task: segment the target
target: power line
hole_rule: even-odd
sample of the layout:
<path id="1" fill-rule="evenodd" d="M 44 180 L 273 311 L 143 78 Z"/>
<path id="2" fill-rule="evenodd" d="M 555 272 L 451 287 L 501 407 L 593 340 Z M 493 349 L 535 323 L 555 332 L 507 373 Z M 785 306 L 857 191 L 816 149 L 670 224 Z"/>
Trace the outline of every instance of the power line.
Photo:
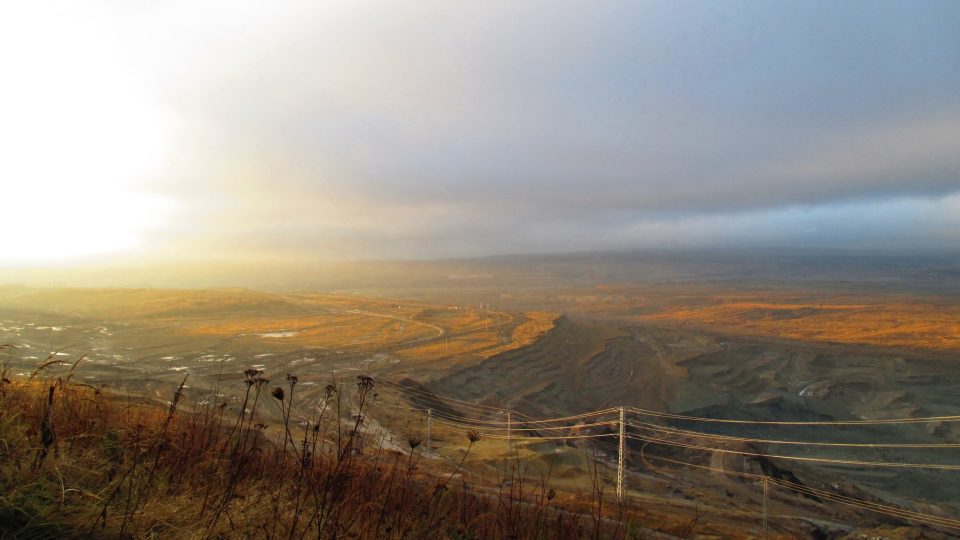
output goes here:
<path id="1" fill-rule="evenodd" d="M 911 463 L 866 461 L 816 457 L 782 455 L 743 451 L 697 445 L 664 439 L 630 434 L 626 434 L 627 438 L 664 445 L 704 451 L 799 461 L 846 465 L 879 467 L 914 468 L 942 470 L 960 470 L 960 465 Z M 435 422 L 450 429 L 463 432 L 476 431 L 489 438 L 507 439 L 511 436 L 498 433 L 506 430 L 506 428 L 478 427 L 447 416 L 437 415 Z M 516 438 L 526 440 L 577 440 L 615 436 L 615 432 L 606 434 L 585 434 L 557 436 L 523 435 Z M 583 427 L 610 426 L 610 421 L 583 425 Z M 543 428 L 535 431 L 542 431 L 550 428 Z M 634 423 L 630 425 L 637 427 Z M 564 427 L 559 429 L 569 429 Z"/>
<path id="2" fill-rule="evenodd" d="M 856 465 L 860 466 L 944 470 L 960 470 L 960 465 L 911 463 L 885 462 L 850 460 L 827 458 L 781 455 L 733 450 L 689 444 L 657 438 L 627 434 L 628 438 L 664 445 L 712 452 L 790 460 L 845 465 Z"/>
<path id="3" fill-rule="evenodd" d="M 521 435 L 512 437 L 513 440 L 541 441 L 560 440 L 572 440 L 595 439 L 609 437 L 616 437 L 617 433 L 605 433 L 601 434 L 580 435 L 562 436 L 527 436 Z M 433 423 L 444 426 L 447 430 L 459 433 L 466 434 L 476 431 L 483 437 L 499 440 L 507 440 L 508 436 L 501 434 L 495 434 L 485 433 L 465 428 L 449 422 L 441 421 L 435 419 Z"/>
<path id="4" fill-rule="evenodd" d="M 619 408 L 612 407 L 610 408 L 593 411 L 562 417 L 558 417 L 546 419 L 535 419 L 517 412 L 510 409 L 494 409 L 484 414 L 491 414 L 494 412 L 505 417 L 508 412 L 516 416 L 525 418 L 524 420 L 513 422 L 517 424 L 535 425 L 542 424 L 548 424 L 560 422 L 567 422 L 575 420 L 611 414 L 617 411 Z M 506 420 L 498 420 L 464 419 L 467 421 L 483 424 L 506 425 Z M 440 403 L 453 398 L 447 398 L 431 394 L 425 395 Z M 410 407 L 414 409 L 426 410 L 426 407 Z M 455 408 L 462 405 L 452 405 L 451 408 Z"/>
<path id="5" fill-rule="evenodd" d="M 435 411 L 434 416 L 435 422 L 467 429 L 471 428 L 476 431 L 482 434 L 487 433 L 491 435 L 502 435 L 507 436 L 504 432 L 508 431 L 504 428 L 491 429 L 489 428 L 477 428 L 468 424 L 462 424 L 448 418 L 439 421 Z M 583 425 L 583 427 L 592 427 L 609 425 L 608 421 Z M 574 435 L 569 435 L 568 438 L 584 437 L 584 438 L 599 434 L 578 434 Z M 541 438 L 539 435 L 520 435 L 529 439 Z M 617 435 L 614 433 L 607 433 L 601 435 Z M 567 430 L 567 428 L 552 428 L 559 429 Z M 520 431 L 513 428 L 513 432 Z"/>
<path id="6" fill-rule="evenodd" d="M 694 437 L 739 442 L 747 442 L 769 444 L 840 447 L 867 448 L 913 448 L 917 449 L 940 448 L 960 448 L 960 443 L 853 443 L 783 440 L 730 436 L 670 428 L 642 422 L 627 422 L 630 426 L 635 428 L 672 434 Z"/>
<path id="7" fill-rule="evenodd" d="M 931 416 L 927 417 L 912 417 L 864 420 L 784 421 L 762 420 L 746 420 L 711 418 L 657 411 L 635 407 L 627 407 L 629 411 L 640 415 L 696 422 L 754 425 L 807 426 L 879 425 L 890 424 L 918 424 L 936 422 L 960 422 L 960 415 Z M 416 387 L 384 379 L 378 380 L 394 388 L 414 393 L 422 397 L 439 401 L 456 403 L 459 407 L 492 413 L 504 414 L 510 412 L 531 422 L 550 422 L 558 419 L 538 420 L 511 409 L 483 405 L 433 393 Z M 618 409 L 614 407 L 602 410 L 607 412 Z"/>
<path id="8" fill-rule="evenodd" d="M 701 417 L 654 411 L 633 407 L 629 407 L 630 411 L 639 415 L 690 421 L 714 423 L 746 424 L 761 425 L 820 426 L 855 425 L 909 424 L 913 424 L 937 422 L 960 422 L 960 416 L 955 415 L 949 416 L 943 416 L 908 418 L 900 418 L 869 420 L 814 421 L 769 421 L 722 419 Z"/>
<path id="9" fill-rule="evenodd" d="M 941 449 L 950 448 L 960 448 L 960 443 L 858 443 L 805 441 L 728 436 L 674 428 L 663 427 L 643 422 L 630 422 L 630 426 L 675 435 L 680 435 L 724 441 L 749 442 L 767 444 L 834 447 L 867 448 Z M 679 420 L 747 424 L 774 425 L 859 425 L 916 423 L 934 421 L 951 421 L 960 417 L 948 416 L 875 420 L 802 422 L 782 421 L 756 421 L 717 419 L 658 412 L 632 407 L 630 411 L 639 414 Z M 560 429 L 574 429 L 587 426 L 580 425 L 554 427 L 549 425 L 561 422 L 583 420 L 616 412 L 616 407 L 571 416 L 546 419 L 536 419 L 530 418 L 516 424 L 534 427 L 513 427 L 512 430 L 532 432 Z M 387 382 L 398 388 L 416 393 L 442 403 L 448 401 L 455 403 L 454 407 L 473 408 L 487 414 L 505 415 L 508 413 L 523 417 L 523 414 L 515 411 L 470 403 L 439 395 L 396 383 Z M 503 428 L 491 427 L 490 429 L 510 429 L 505 420 L 488 420 L 456 417 L 433 411 L 447 419 L 476 427 L 497 426 L 507 426 Z"/>
<path id="10" fill-rule="evenodd" d="M 432 410 L 435 417 L 440 417 L 469 426 L 484 429 L 504 431 L 512 430 L 533 432 L 557 430 L 572 430 L 605 425 L 613 425 L 614 420 L 585 424 L 580 424 L 553 426 L 547 425 L 536 427 L 515 427 L 519 425 L 534 425 L 539 422 L 524 421 L 520 422 L 509 422 L 505 420 L 480 420 L 451 415 L 435 408 L 428 408 L 412 407 L 393 397 L 387 397 L 383 401 L 388 402 L 393 406 L 406 408 L 408 410 L 416 412 Z M 614 413 L 615 409 L 604 411 L 597 411 L 580 415 L 551 419 L 541 422 L 546 423 L 569 422 L 575 420 L 586 420 L 593 417 Z"/>
<path id="11" fill-rule="evenodd" d="M 601 421 L 569 426 L 554 426 L 550 424 L 594 418 L 614 412 L 619 408 L 611 408 L 558 418 L 536 419 L 509 409 L 471 403 L 395 383 L 388 383 L 388 388 L 414 394 L 416 398 L 429 399 L 455 410 L 464 409 L 479 415 L 515 415 L 528 420 L 517 422 L 465 418 L 433 409 L 434 420 L 442 429 L 455 433 L 468 434 L 475 431 L 490 439 L 539 441 L 556 440 L 586 440 L 608 451 L 619 451 L 621 460 L 625 453 L 639 454 L 627 448 L 619 448 L 603 439 L 618 436 L 653 444 L 710 452 L 839 465 L 942 470 L 960 470 L 960 465 L 868 461 L 770 454 L 719 448 L 629 433 L 621 435 L 614 433 L 563 435 L 557 436 L 539 434 L 545 431 L 569 430 L 612 425 L 614 420 Z M 920 523 L 960 529 L 960 520 L 920 513 L 829 492 L 762 475 L 724 470 L 640 453 L 642 460 L 650 459 L 761 480 L 791 490 L 873 512 Z M 729 436 L 661 426 L 644 422 L 626 422 L 630 427 L 675 436 L 693 437 L 725 442 L 861 448 L 958 448 L 960 444 L 948 443 L 856 443 L 786 440 Z M 817 426 L 908 424 L 960 421 L 960 416 L 944 416 L 871 420 L 831 421 L 757 421 L 708 418 L 653 411 L 631 407 L 628 411 L 641 415 L 676 420 L 733 424 L 791 426 Z M 395 405 L 411 411 L 423 410 L 397 402 Z M 408 395 L 401 395 L 391 399 L 409 399 Z M 517 427 L 517 423 L 522 426 L 539 425 L 541 427 Z"/>
<path id="12" fill-rule="evenodd" d="M 643 459 L 651 459 L 756 479 L 766 479 L 771 482 L 793 490 L 806 493 L 871 511 L 917 522 L 956 528 L 960 528 L 960 521 L 901 509 L 828 492 L 761 475 L 730 471 L 642 454 Z M 715 449 L 628 435 L 631 439 L 701 450 L 786 459 L 812 460 L 820 462 L 874 466 L 917 467 L 956 470 L 960 467 L 937 465 L 855 461 L 849 460 L 835 460 L 794 456 L 782 456 Z M 609 432 L 608 434 L 566 436 L 555 437 L 547 436 L 521 436 L 517 439 L 536 440 L 600 439 L 617 435 Z M 465 434 L 471 431 L 451 422 L 437 421 L 451 431 Z M 487 434 L 484 436 L 495 439 L 508 439 L 507 435 Z M 611 447 L 614 444 L 596 440 L 596 444 Z M 628 452 L 636 454 L 635 450 Z"/>
<path id="13" fill-rule="evenodd" d="M 582 413 L 573 416 L 545 419 L 538 419 L 509 408 L 489 406 L 470 402 L 434 393 L 430 391 L 384 379 L 379 381 L 385 383 L 394 391 L 402 389 L 403 391 L 416 394 L 419 398 L 433 400 L 442 403 L 446 402 L 453 403 L 452 408 L 458 408 L 471 409 L 475 411 L 480 411 L 484 414 L 497 415 L 504 415 L 508 412 L 519 418 L 523 418 L 525 423 L 547 423 L 577 418 L 585 416 L 594 416 L 617 411 L 618 407 L 614 407 Z"/>

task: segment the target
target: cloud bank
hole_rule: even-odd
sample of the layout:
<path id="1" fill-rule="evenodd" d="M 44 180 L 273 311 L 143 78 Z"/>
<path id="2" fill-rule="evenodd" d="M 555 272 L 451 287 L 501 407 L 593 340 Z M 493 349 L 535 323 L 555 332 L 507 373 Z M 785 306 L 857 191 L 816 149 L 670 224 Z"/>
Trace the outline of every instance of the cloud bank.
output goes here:
<path id="1" fill-rule="evenodd" d="M 946 1 L 839 4 L 832 2 L 560 2 L 514 1 L 473 3 L 449 2 L 164 2 L 91 3 L 91 13 L 110 22 L 122 60 L 168 114 L 175 129 L 165 163 L 142 186 L 176 205 L 165 225 L 142 234 L 141 255 L 169 257 L 415 258 L 615 248 L 781 245 L 845 247 L 958 249 L 960 202 L 960 4 Z"/>

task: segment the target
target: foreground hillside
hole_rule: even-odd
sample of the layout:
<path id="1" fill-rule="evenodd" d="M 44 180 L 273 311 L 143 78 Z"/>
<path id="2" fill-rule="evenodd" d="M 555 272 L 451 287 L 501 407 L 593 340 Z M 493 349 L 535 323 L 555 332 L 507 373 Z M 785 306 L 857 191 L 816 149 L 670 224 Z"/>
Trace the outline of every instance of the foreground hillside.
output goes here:
<path id="1" fill-rule="evenodd" d="M 559 476 L 531 474 L 520 454 L 503 461 L 493 477 L 482 472 L 484 435 L 480 430 L 462 430 L 457 441 L 446 438 L 447 458 L 429 450 L 419 425 L 384 430 L 377 412 L 378 393 L 390 390 L 368 376 L 330 382 L 319 401 L 307 400 L 300 391 L 305 384 L 292 375 L 271 383 L 259 369 L 248 369 L 236 380 L 192 400 L 186 377 L 166 402 L 149 400 L 74 381 L 83 359 L 68 363 L 49 358 L 27 376 L 13 376 L 7 363 L 0 372 L 0 538 L 427 538 L 759 538 L 755 512 L 709 510 L 707 493 L 699 503 L 654 495 L 657 490 L 619 504 L 605 475 L 594 466 L 588 485 L 575 488 Z M 829 534 L 799 522 L 779 520 L 767 538 L 864 538 L 864 534 L 886 538 L 946 538 L 935 530 L 903 528 L 897 519 L 874 531 L 846 528 Z M 241 392 L 239 402 L 225 398 L 229 386 Z M 728 485 L 727 496 L 742 492 Z"/>
<path id="2" fill-rule="evenodd" d="M 496 490 L 465 475 L 462 466 L 480 435 L 468 432 L 463 438 L 463 457 L 459 464 L 444 469 L 424 463 L 421 434 L 409 433 L 404 448 L 384 449 L 372 431 L 365 428 L 365 409 L 374 392 L 375 381 L 361 375 L 352 388 L 331 386 L 312 420 L 294 426 L 289 411 L 297 390 L 297 377 L 270 383 L 256 369 L 245 372 L 243 405 L 237 412 L 222 404 L 201 405 L 188 412 L 182 384 L 166 405 L 115 396 L 92 386 L 72 383 L 73 367 L 64 376 L 38 383 L 39 369 L 30 380 L 11 380 L 5 372 L 0 396 L 0 537 L 32 538 L 93 537 L 136 538 L 282 537 L 363 538 L 624 538 L 688 536 L 695 523 L 662 521 L 654 527 L 664 532 L 655 534 L 642 525 L 639 515 L 613 503 L 602 487 L 584 499 L 556 493 L 545 483 L 523 479 L 506 467 L 504 480 Z M 268 425 L 261 419 L 264 409 L 275 409 L 285 421 Z"/>

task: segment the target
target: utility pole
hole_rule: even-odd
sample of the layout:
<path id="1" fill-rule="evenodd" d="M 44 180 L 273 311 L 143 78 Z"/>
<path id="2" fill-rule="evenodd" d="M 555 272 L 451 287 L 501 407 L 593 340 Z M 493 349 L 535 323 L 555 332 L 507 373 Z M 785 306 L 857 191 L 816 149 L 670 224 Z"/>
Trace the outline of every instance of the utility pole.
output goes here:
<path id="1" fill-rule="evenodd" d="M 618 500 L 622 503 L 625 499 L 624 481 L 625 475 L 625 452 L 626 448 L 625 417 L 625 407 L 620 407 L 619 412 L 619 433 L 618 464 L 616 492 Z"/>
<path id="2" fill-rule="evenodd" d="M 427 427 L 426 446 L 426 450 L 428 454 L 431 450 L 431 438 L 432 432 L 431 434 L 432 426 L 432 409 L 427 409 Z"/>
<path id="3" fill-rule="evenodd" d="M 764 540 L 768 539 L 768 483 L 767 478 L 765 475 L 762 479 L 763 501 L 763 536 Z"/>

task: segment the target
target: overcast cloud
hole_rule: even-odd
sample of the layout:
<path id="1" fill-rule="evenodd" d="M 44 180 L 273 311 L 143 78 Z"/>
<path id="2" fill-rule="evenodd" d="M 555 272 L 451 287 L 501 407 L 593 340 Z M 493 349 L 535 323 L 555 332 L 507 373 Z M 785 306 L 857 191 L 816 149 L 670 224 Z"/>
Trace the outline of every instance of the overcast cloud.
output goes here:
<path id="1" fill-rule="evenodd" d="M 368 258 L 468 256 L 510 252 L 677 246 L 755 245 L 958 249 L 960 235 L 960 2 L 851 2 L 579 2 L 510 0 L 501 2 L 109 2 L 88 4 L 79 22 L 107 35 L 123 70 L 171 121 L 163 164 L 136 185 L 171 202 L 163 223 L 143 229 L 138 249 L 148 255 L 190 258 L 197 255 Z"/>

